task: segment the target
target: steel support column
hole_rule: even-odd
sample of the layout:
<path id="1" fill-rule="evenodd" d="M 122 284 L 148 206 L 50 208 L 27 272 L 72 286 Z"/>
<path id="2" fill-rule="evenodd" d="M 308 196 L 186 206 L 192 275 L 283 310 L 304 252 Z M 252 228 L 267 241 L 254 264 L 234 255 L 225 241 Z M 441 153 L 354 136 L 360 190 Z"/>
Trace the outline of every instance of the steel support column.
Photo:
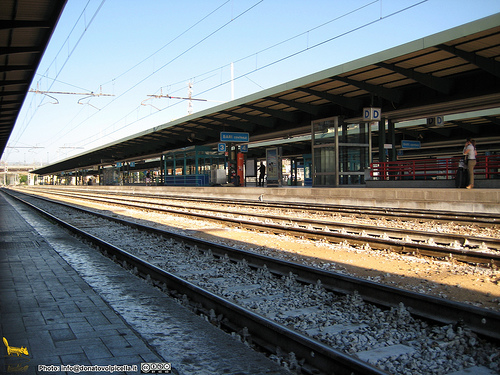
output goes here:
<path id="1" fill-rule="evenodd" d="M 391 150 L 389 154 L 389 160 L 392 161 L 396 161 L 397 159 L 396 144 L 395 129 L 395 125 L 392 120 L 388 119 L 388 135 L 390 143 L 392 146 Z"/>
<path id="2" fill-rule="evenodd" d="M 386 132 L 385 134 L 386 128 L 385 123 L 386 121 L 383 117 L 380 122 L 379 120 L 378 126 L 379 125 L 378 135 L 379 151 L 379 162 L 386 162 L 387 160 L 384 146 L 386 142 Z"/>

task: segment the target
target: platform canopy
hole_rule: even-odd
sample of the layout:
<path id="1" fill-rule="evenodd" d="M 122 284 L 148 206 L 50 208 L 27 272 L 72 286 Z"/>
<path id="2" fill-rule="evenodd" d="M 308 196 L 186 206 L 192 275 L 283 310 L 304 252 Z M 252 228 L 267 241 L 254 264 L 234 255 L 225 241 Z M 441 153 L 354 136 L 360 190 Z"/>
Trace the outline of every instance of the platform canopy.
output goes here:
<path id="1" fill-rule="evenodd" d="M 2 0 L 0 6 L 0 157 L 4 152 L 20 111 L 44 52 L 66 3 L 66 0 Z"/>
<path id="2" fill-rule="evenodd" d="M 363 107 L 381 107 L 382 117 L 396 122 L 496 108 L 500 108 L 500 13 L 491 16 L 313 74 L 176 120 L 33 171 L 42 175 L 106 164 L 110 165 L 113 161 L 140 160 L 169 150 L 196 145 L 215 145 L 220 139 L 220 132 L 248 132 L 252 142 L 289 137 L 310 132 L 311 121 L 332 116 L 343 116 L 345 121 L 355 123 L 362 120 Z M 445 122 L 444 127 L 470 125 Z M 500 123 L 499 116 L 482 121 Z"/>

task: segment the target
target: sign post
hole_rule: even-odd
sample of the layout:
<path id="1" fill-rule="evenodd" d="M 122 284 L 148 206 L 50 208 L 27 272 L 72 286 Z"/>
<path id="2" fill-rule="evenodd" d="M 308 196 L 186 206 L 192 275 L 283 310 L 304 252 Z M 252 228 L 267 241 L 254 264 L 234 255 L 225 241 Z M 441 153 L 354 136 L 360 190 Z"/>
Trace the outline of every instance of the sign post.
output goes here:
<path id="1" fill-rule="evenodd" d="M 240 182 L 245 180 L 243 178 L 243 164 L 244 158 L 242 153 L 241 160 L 237 161 L 235 156 L 233 158 L 232 145 L 233 142 L 249 142 L 249 133 L 241 132 L 220 132 L 220 143 L 218 145 L 218 150 L 221 152 L 228 151 L 229 158 L 228 163 L 229 173 L 227 173 L 228 183 L 233 183 L 236 187 L 238 184 L 238 175 Z M 241 165 L 241 173 L 238 173 L 240 163 Z M 229 145 L 226 149 L 226 145 L 227 144 L 221 142 L 225 142 L 229 143 Z M 224 151 L 221 150 L 224 148 Z"/>

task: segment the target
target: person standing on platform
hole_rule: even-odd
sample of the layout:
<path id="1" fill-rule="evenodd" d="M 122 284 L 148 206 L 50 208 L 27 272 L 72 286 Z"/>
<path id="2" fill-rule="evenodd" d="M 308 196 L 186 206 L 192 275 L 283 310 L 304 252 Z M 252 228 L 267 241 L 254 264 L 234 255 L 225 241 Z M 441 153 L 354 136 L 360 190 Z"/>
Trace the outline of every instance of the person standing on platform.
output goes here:
<path id="1" fill-rule="evenodd" d="M 472 189 L 474 186 L 474 168 L 476 164 L 476 154 L 477 156 L 476 144 L 475 140 L 467 139 L 463 152 L 464 155 L 466 155 L 468 173 L 469 175 L 469 184 L 466 189 Z"/>
<path id="2" fill-rule="evenodd" d="M 258 170 L 259 172 L 258 186 L 264 186 L 264 182 L 265 172 L 266 168 L 263 162 L 262 161 Z"/>

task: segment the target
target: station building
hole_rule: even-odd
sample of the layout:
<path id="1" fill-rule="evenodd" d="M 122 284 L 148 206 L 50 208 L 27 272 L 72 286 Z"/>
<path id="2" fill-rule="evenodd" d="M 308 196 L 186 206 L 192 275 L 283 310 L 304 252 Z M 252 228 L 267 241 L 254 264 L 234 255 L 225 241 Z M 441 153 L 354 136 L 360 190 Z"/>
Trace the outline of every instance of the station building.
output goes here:
<path id="1" fill-rule="evenodd" d="M 264 90 L 167 123 L 35 170 L 39 184 L 82 184 L 116 185 L 139 184 L 185 186 L 236 185 L 254 186 L 258 184 L 260 164 L 266 166 L 266 186 L 340 187 L 345 186 L 394 186 L 453 187 L 466 138 L 474 138 L 477 143 L 476 187 L 500 187 L 500 13 L 491 16 Z"/>

